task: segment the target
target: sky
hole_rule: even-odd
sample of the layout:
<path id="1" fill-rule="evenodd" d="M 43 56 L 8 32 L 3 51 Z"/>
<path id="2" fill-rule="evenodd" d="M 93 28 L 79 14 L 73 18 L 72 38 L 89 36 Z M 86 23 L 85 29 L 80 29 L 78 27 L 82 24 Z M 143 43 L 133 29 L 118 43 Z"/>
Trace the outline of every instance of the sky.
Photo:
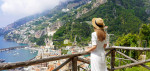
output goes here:
<path id="1" fill-rule="evenodd" d="M 24 17 L 35 14 L 40 13 L 46 10 L 52 9 L 53 8 L 61 2 L 65 1 L 67 0 L 0 0 L 0 28 L 7 26 L 7 25 L 12 23 L 17 20 Z"/>

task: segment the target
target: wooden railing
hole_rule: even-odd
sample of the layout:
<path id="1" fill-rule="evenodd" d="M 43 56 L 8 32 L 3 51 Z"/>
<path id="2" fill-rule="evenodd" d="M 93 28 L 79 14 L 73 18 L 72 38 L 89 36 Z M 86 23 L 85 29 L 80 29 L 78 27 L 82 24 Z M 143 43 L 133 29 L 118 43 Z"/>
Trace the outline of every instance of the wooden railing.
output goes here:
<path id="1" fill-rule="evenodd" d="M 150 70 L 150 67 L 149 67 L 143 64 L 149 62 L 150 62 L 150 59 L 143 61 L 138 62 L 138 61 L 130 57 L 119 51 L 117 51 L 118 49 L 125 50 L 129 50 L 144 51 L 150 51 L 150 48 L 146 48 L 134 47 L 124 47 L 118 46 L 114 46 L 110 48 L 106 48 L 106 49 L 108 52 L 106 54 L 107 57 L 110 53 L 111 54 L 110 57 L 111 57 L 110 64 L 110 68 L 106 68 L 110 71 L 113 71 L 118 69 L 122 69 L 128 67 L 132 67 L 138 65 L 140 65 Z M 77 61 L 79 61 L 89 64 L 90 64 L 90 61 L 84 59 L 79 57 L 80 56 L 85 55 L 90 53 L 84 52 L 82 53 L 78 53 L 74 54 L 66 55 L 59 56 L 46 58 L 42 59 L 33 60 L 29 61 L 21 62 L 14 63 L 0 64 L 0 70 L 14 69 L 20 67 L 29 66 L 42 63 L 53 61 L 64 59 L 68 59 L 66 61 L 59 66 L 52 71 L 57 71 L 63 67 L 65 65 L 70 62 L 72 62 L 72 71 L 79 71 L 79 66 L 77 66 L 77 62 L 78 63 Z M 114 53 L 117 53 L 125 57 L 129 60 L 133 61 L 135 63 L 129 63 L 131 64 L 124 65 L 117 67 L 115 65 L 115 56 L 116 54 Z"/>

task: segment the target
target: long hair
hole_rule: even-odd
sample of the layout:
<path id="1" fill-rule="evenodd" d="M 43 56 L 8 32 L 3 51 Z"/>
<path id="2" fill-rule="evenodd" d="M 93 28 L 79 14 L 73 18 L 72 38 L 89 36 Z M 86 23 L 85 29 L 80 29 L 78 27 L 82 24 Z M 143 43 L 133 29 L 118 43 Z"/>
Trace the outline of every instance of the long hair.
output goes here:
<path id="1" fill-rule="evenodd" d="M 96 32 L 98 38 L 96 38 L 100 41 L 102 41 L 106 39 L 106 31 L 105 33 L 104 29 L 97 29 L 93 28 L 97 31 Z"/>

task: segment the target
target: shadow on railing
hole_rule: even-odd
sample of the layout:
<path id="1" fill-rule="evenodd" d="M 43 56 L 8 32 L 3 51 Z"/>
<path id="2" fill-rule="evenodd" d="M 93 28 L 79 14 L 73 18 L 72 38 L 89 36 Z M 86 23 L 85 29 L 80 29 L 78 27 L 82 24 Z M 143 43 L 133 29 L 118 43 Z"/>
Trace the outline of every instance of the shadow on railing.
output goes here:
<path id="1" fill-rule="evenodd" d="M 149 67 L 143 64 L 149 62 L 150 62 L 150 59 L 143 61 L 138 62 L 138 61 L 130 57 L 119 51 L 117 51 L 117 49 L 128 50 L 144 51 L 150 51 L 150 48 L 146 48 L 134 47 L 125 47 L 117 46 L 113 46 L 110 48 L 106 48 L 106 50 L 109 50 L 106 54 L 107 57 L 110 53 L 111 54 L 110 57 L 111 57 L 110 64 L 110 68 L 106 68 L 110 71 L 113 71 L 118 69 L 122 69 L 128 67 L 132 67 L 138 65 L 140 65 L 150 70 L 150 67 Z M 65 65 L 70 62 L 72 62 L 72 71 L 80 71 L 79 68 L 79 66 L 77 66 L 77 61 L 83 62 L 89 64 L 90 64 L 90 61 L 84 59 L 79 57 L 80 56 L 85 55 L 90 53 L 84 52 L 83 53 L 79 53 L 66 55 L 59 56 L 46 58 L 42 59 L 33 60 L 29 61 L 21 62 L 14 63 L 0 64 L 0 70 L 14 69 L 20 67 L 29 66 L 42 63 L 53 61 L 64 59 L 68 59 L 66 61 L 59 66 L 52 71 L 57 71 L 63 67 Z M 117 67 L 115 67 L 115 56 L 116 54 L 114 53 L 117 53 L 121 55 L 134 62 L 135 63 L 129 63 L 131 64 L 124 65 Z"/>

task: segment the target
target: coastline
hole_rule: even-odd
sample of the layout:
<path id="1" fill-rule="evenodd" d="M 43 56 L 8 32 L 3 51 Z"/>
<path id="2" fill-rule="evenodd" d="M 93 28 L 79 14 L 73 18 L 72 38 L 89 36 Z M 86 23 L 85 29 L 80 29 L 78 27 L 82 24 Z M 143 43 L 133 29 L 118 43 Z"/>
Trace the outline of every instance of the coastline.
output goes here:
<path id="1" fill-rule="evenodd" d="M 14 42 L 22 46 L 23 45 L 29 45 L 31 43 L 22 43 L 24 42 L 20 43 L 18 42 L 20 41 L 11 40 L 7 40 L 4 35 L 0 35 L 0 37 L 3 37 L 3 40 L 9 42 Z"/>
<path id="2" fill-rule="evenodd" d="M 29 46 L 26 44 L 19 43 L 21 44 L 19 44 L 15 42 L 11 41 L 11 42 L 6 40 L 5 41 L 3 36 L 0 36 L 0 44 L 4 44 L 2 45 L 0 45 L 1 48 L 0 49 L 1 50 L 1 49 L 5 50 L 8 50 L 6 51 L 2 51 L 3 52 L 0 51 L 0 58 L 5 60 L 6 63 L 10 62 L 14 62 L 27 61 L 32 59 L 36 57 L 37 55 L 37 51 L 38 53 L 37 49 L 35 53 L 30 53 L 35 49 L 30 50 L 32 49 L 25 50 L 25 48 L 24 50 L 25 46 Z M 18 46 L 21 48 L 13 48 L 11 47 L 15 47 Z"/>

